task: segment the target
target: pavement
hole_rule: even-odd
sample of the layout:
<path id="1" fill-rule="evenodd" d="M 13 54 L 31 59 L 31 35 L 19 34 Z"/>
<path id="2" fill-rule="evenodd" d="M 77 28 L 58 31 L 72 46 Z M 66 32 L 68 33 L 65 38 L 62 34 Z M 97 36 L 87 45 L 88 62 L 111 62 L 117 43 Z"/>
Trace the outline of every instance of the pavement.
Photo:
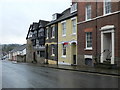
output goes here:
<path id="1" fill-rule="evenodd" d="M 102 68 L 88 67 L 81 66 L 77 66 L 63 65 L 53 65 L 47 64 L 49 65 L 45 64 L 38 64 L 28 63 L 30 64 L 42 67 L 52 68 L 57 69 L 66 70 L 77 71 L 82 72 L 93 73 L 102 74 L 109 75 L 120 76 L 120 70 L 116 69 L 108 69 L 104 68 L 106 69 Z"/>

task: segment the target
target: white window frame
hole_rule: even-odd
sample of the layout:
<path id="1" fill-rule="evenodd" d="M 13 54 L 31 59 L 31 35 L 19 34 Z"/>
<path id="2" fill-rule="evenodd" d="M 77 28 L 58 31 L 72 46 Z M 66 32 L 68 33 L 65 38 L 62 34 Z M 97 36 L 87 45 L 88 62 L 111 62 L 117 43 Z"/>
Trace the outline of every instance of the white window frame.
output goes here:
<path id="1" fill-rule="evenodd" d="M 66 29 L 67 31 L 66 25 L 66 21 L 62 21 L 61 23 L 62 29 L 62 35 L 63 37 L 66 36 Z M 65 26 L 62 25 L 65 24 Z"/>
<path id="2" fill-rule="evenodd" d="M 104 6 L 103 4 L 104 8 L 104 13 L 103 11 L 104 15 L 111 14 L 111 3 L 110 4 L 110 9 L 109 7 L 110 11 L 110 12 L 106 13 L 106 2 L 110 2 L 112 1 L 110 0 L 104 0 Z"/>
<path id="3" fill-rule="evenodd" d="M 49 35 L 48 31 L 49 29 L 47 27 L 46 32 L 46 39 L 48 39 Z"/>
<path id="4" fill-rule="evenodd" d="M 55 38 L 55 26 L 52 26 L 52 38 Z M 53 31 L 54 31 L 54 32 L 53 33 Z"/>
<path id="5" fill-rule="evenodd" d="M 76 17 L 72 18 L 71 17 L 72 29 L 72 35 L 76 35 L 77 31 L 77 24 L 76 19 L 77 21 Z M 73 25 L 73 21 L 75 21 L 75 25 Z M 75 28 L 75 29 L 74 30 L 74 28 Z"/>
<path id="6" fill-rule="evenodd" d="M 86 35 L 86 50 L 92 50 L 92 32 L 87 32 L 85 33 Z M 86 33 L 91 33 L 91 47 L 88 47 L 88 35 L 87 37 L 88 34 Z"/>
<path id="7" fill-rule="evenodd" d="M 92 16 L 92 9 L 91 5 L 87 5 L 85 8 L 85 13 L 86 11 L 85 15 L 86 17 L 85 16 L 86 21 L 91 20 Z M 91 15 L 88 15 L 89 14 Z M 88 18 L 89 17 L 91 18 Z"/>
<path id="8" fill-rule="evenodd" d="M 55 56 L 55 51 L 54 53 L 55 49 L 55 45 L 52 45 L 52 56 Z"/>

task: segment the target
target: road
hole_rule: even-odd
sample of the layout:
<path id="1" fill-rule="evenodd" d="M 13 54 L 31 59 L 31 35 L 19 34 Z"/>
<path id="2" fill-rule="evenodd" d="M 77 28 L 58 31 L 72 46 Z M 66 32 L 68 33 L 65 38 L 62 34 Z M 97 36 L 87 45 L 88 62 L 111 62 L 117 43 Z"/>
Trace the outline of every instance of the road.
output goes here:
<path id="1" fill-rule="evenodd" d="M 50 68 L 44 67 L 39 67 L 34 65 L 22 63 L 19 63 L 15 64 L 9 61 L 2 60 L 2 88 L 118 88 L 118 77 L 116 76 L 102 75 L 86 73 L 74 71 L 62 70 Z"/>

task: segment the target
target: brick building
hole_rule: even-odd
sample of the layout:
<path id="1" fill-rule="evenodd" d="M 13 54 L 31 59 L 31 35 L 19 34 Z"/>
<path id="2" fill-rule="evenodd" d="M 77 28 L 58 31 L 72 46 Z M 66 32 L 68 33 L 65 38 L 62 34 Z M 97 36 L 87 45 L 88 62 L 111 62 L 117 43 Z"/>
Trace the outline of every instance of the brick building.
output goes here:
<path id="1" fill-rule="evenodd" d="M 94 66 L 94 63 L 103 63 L 101 64 L 107 63 L 113 65 L 119 65 L 120 57 L 120 40 L 119 42 L 120 34 L 120 2 L 108 2 L 111 0 L 107 0 L 103 2 L 78 2 L 78 37 L 77 35 L 78 46 L 77 50 L 78 54 L 77 61 L 79 65 L 83 65 Z"/>

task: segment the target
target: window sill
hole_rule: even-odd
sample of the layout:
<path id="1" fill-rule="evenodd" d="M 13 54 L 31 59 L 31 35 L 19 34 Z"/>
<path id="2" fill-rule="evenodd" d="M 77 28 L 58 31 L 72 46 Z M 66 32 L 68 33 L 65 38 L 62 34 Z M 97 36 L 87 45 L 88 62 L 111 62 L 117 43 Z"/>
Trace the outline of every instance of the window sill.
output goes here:
<path id="1" fill-rule="evenodd" d="M 87 19 L 84 21 L 91 21 L 93 19 Z"/>
<path id="2" fill-rule="evenodd" d="M 94 50 L 91 48 L 86 48 L 83 50 Z"/>
<path id="3" fill-rule="evenodd" d="M 75 34 L 77 33 L 74 33 L 70 35 L 74 36 L 77 35 Z"/>
<path id="4" fill-rule="evenodd" d="M 66 56 L 61 56 L 62 58 L 66 58 Z"/>
<path id="5" fill-rule="evenodd" d="M 113 13 L 109 13 L 105 14 L 105 12 L 103 16 L 107 16 L 112 14 Z"/>
<path id="6" fill-rule="evenodd" d="M 55 37 L 51 37 L 51 39 L 55 39 Z"/>
<path id="7" fill-rule="evenodd" d="M 66 37 L 66 35 L 62 35 L 62 37 Z"/>
<path id="8" fill-rule="evenodd" d="M 55 54 L 50 55 L 53 56 L 55 56 Z"/>

